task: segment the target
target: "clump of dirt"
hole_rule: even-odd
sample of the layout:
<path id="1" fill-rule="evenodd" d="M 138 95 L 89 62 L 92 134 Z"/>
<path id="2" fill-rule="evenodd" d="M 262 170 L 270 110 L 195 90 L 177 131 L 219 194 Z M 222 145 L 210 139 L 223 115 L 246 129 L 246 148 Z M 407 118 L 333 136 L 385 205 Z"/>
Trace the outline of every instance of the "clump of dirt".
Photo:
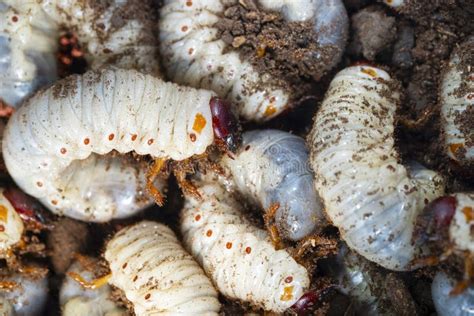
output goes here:
<path id="1" fill-rule="evenodd" d="M 70 33 L 64 31 L 62 35 L 60 35 L 59 40 L 59 47 L 57 55 L 58 65 L 58 73 L 61 78 L 63 78 L 71 74 L 83 74 L 87 69 L 87 62 L 84 56 L 84 53 L 79 42 L 77 38 L 74 34 Z"/>
<path id="2" fill-rule="evenodd" d="M 239 54 L 242 60 L 250 62 L 257 71 L 268 75 L 277 87 L 287 89 L 293 93 L 293 100 L 297 100 L 308 93 L 311 89 L 311 84 L 314 80 L 318 80 L 325 74 L 323 70 L 332 59 L 338 49 L 334 47 L 322 47 L 317 43 L 318 34 L 314 31 L 312 22 L 287 22 L 280 13 L 265 11 L 259 7 L 256 0 L 247 0 L 243 1 L 229 1 L 223 16 L 215 25 L 218 30 L 217 37 L 221 39 L 227 44 L 227 51 L 236 50 Z"/>
<path id="3" fill-rule="evenodd" d="M 62 217 L 56 222 L 53 229 L 48 235 L 47 240 L 47 244 L 50 254 L 50 259 L 56 274 L 64 274 L 74 259 L 75 254 L 85 251 L 88 241 L 88 231 L 87 224 L 66 217 Z"/>
<path id="4" fill-rule="evenodd" d="M 380 6 L 370 6 L 359 11 L 351 17 L 352 27 L 353 32 L 352 37 L 352 41 L 348 48 L 349 53 L 351 53 L 356 56 L 362 56 L 369 60 L 374 60 L 377 54 L 389 47 L 396 38 L 396 18 L 386 14 L 384 9 Z"/>

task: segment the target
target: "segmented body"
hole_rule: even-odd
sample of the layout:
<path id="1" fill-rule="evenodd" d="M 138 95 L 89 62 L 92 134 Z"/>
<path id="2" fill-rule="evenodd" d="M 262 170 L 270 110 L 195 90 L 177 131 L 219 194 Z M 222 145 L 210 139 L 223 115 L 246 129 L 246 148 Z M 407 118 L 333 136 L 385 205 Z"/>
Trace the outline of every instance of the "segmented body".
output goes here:
<path id="1" fill-rule="evenodd" d="M 255 306 L 277 312 L 281 312 L 292 306 L 304 293 L 310 283 L 308 272 L 304 267 L 300 265 L 284 250 L 275 250 L 265 230 L 259 229 L 246 220 L 240 211 L 241 207 L 236 201 L 217 184 L 205 184 L 200 187 L 201 201 L 191 198 L 187 198 L 181 216 L 181 229 L 185 246 L 197 259 L 211 278 L 219 291 L 228 297 L 248 302 Z"/>
<path id="2" fill-rule="evenodd" d="M 20 241 L 24 231 L 24 226 L 23 222 L 21 218 L 7 198 L 3 194 L 4 189 L 0 187 L 0 225 L 1 229 L 0 234 L 0 253 L 5 254 L 7 250 Z"/>
<path id="3" fill-rule="evenodd" d="M 283 236 L 292 240 L 299 240 L 315 232 L 323 227 L 323 213 L 322 204 L 318 195 L 314 188 L 313 175 L 309 165 L 309 152 L 305 145 L 304 139 L 286 132 L 275 130 L 263 130 L 243 133 L 243 142 L 241 148 L 234 157 L 223 157 L 222 164 L 231 174 L 233 183 L 240 192 L 266 211 L 273 205 L 279 205 L 274 218 Z"/>
<path id="4" fill-rule="evenodd" d="M 225 52 L 226 46 L 223 40 L 218 38 L 215 23 L 218 22 L 225 9 L 224 1 L 218 0 L 193 1 L 181 0 L 167 0 L 161 10 L 160 31 L 161 52 L 169 74 L 173 80 L 179 83 L 213 90 L 220 96 L 230 99 L 237 107 L 239 114 L 246 119 L 260 121 L 271 119 L 289 107 L 292 91 L 287 91 L 286 87 L 279 87 L 268 74 L 261 74 L 247 61 L 240 59 L 238 52 L 233 51 Z M 317 40 L 321 51 L 314 51 L 313 56 L 315 60 L 322 58 L 322 51 L 326 49 L 334 48 L 334 56 L 327 64 L 327 71 L 338 62 L 342 54 L 347 36 L 348 20 L 342 0 L 332 0 L 272 1 L 266 0 L 258 2 L 264 9 L 280 11 L 287 21 L 294 21 L 298 22 L 313 21 L 315 31 L 318 35 Z"/>
<path id="5" fill-rule="evenodd" d="M 450 293 L 456 285 L 456 281 L 450 278 L 443 272 L 438 272 L 433 281 L 431 289 L 432 293 L 432 298 L 438 315 L 443 316 L 470 316 L 474 315 L 474 287 L 467 288 L 463 293 L 456 295 L 450 295 Z"/>
<path id="6" fill-rule="evenodd" d="M 124 186 L 132 171 L 112 173 L 123 176 L 125 180 L 112 180 L 101 189 L 104 194 L 96 196 L 82 196 L 76 192 L 92 192 L 81 185 L 70 181 L 79 168 L 68 169 L 74 163 L 87 158 L 92 154 L 103 155 L 114 150 L 120 153 L 134 152 L 140 155 L 150 155 L 156 158 L 182 160 L 204 152 L 214 139 L 210 102 L 213 92 L 180 87 L 132 70 L 121 70 L 113 68 L 87 72 L 83 75 L 69 77 L 54 84 L 51 88 L 41 91 L 31 98 L 11 117 L 4 134 L 3 155 L 9 172 L 17 184 L 27 193 L 37 198 L 55 213 L 68 215 L 77 219 L 98 222 L 134 214 L 144 203 L 133 201 L 127 204 L 121 204 L 114 200 L 114 185 Z M 113 166 L 114 170 L 121 166 Z"/>
<path id="7" fill-rule="evenodd" d="M 460 165 L 468 172 L 474 176 L 474 73 L 474 37 L 471 37 L 453 52 L 444 74 L 440 89 L 441 105 L 441 115 L 445 150 L 450 158 Z"/>
<path id="8" fill-rule="evenodd" d="M 139 69 L 143 72 L 157 74 L 159 70 L 156 58 L 156 45 L 153 33 L 154 20 L 148 2 L 132 0 L 124 1 L 114 0 L 106 4 L 87 0 L 74 1 L 70 0 L 63 1 L 55 0 L 49 1 L 3 0 L 0 9 L 0 98 L 11 105 L 18 106 L 24 98 L 43 86 L 54 82 L 57 78 L 56 54 L 58 49 L 58 40 L 61 29 L 72 30 L 84 47 L 86 59 L 93 70 L 111 62 L 118 67 Z"/>
<path id="9" fill-rule="evenodd" d="M 9 290 L 3 289 L 0 292 L 0 311 L 2 315 L 13 316 L 36 316 L 43 315 L 42 313 L 46 304 L 49 292 L 48 287 L 48 278 L 45 276 L 31 276 L 24 274 L 16 274 L 1 275 L 0 280 L 3 283 L 12 283 L 13 287 Z"/>
<path id="10" fill-rule="evenodd" d="M 312 131 L 308 139 L 311 153 L 311 162 L 316 178 L 316 188 L 324 202 L 326 213 L 335 226 L 339 228 L 342 237 L 350 247 L 368 259 L 390 269 L 401 270 L 410 269 L 410 262 L 419 250 L 411 241 L 416 217 L 427 203 L 444 192 L 444 186 L 441 177 L 436 173 L 416 164 L 407 168 L 399 163 L 399 156 L 394 143 L 395 114 L 399 97 L 388 73 L 380 69 L 367 66 L 354 66 L 345 69 L 338 73 L 331 83 L 325 99 L 315 119 Z"/>
<path id="11" fill-rule="evenodd" d="M 82 315 L 97 316 L 123 316 L 127 315 L 125 310 L 112 301 L 111 294 L 111 286 L 105 285 L 96 289 L 85 289 L 73 279 L 66 275 L 61 286 L 59 299 L 62 307 L 62 316 L 78 316 Z M 80 261 L 76 261 L 68 268 L 68 273 L 72 272 L 79 275 L 89 282 L 98 277 L 95 273 L 94 264 L 98 264 L 98 260 L 87 258 L 88 262 L 91 266 L 91 270 L 84 266 Z"/>
<path id="12" fill-rule="evenodd" d="M 220 309 L 220 304 L 217 299 L 217 293 L 210 281 L 196 262 L 181 246 L 174 233 L 164 225 L 148 221 L 143 221 L 119 231 L 107 245 L 105 257 L 109 264 L 112 275 L 109 282 L 123 291 L 129 301 L 133 304 L 135 313 L 139 315 L 169 315 L 184 314 L 217 315 Z"/>

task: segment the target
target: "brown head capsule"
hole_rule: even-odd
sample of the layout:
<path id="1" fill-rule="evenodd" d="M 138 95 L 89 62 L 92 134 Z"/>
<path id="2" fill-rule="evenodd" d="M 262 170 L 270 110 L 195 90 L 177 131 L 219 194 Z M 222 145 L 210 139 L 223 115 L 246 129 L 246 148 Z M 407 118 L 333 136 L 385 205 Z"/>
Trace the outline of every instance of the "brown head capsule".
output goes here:
<path id="1" fill-rule="evenodd" d="M 216 143 L 222 150 L 236 153 L 237 150 L 242 141 L 241 136 L 241 128 L 238 119 L 232 112 L 229 102 L 217 97 L 212 97 L 210 101 L 210 106 L 212 117 L 212 124 Z"/>

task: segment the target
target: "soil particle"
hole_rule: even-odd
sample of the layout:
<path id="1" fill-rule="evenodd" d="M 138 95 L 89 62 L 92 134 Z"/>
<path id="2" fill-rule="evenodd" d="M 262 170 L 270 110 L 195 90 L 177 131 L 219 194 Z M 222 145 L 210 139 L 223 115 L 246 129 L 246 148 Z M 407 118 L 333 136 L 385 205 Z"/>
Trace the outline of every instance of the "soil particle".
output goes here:
<path id="1" fill-rule="evenodd" d="M 250 0 L 243 1 L 226 1 L 227 5 L 222 18 L 214 25 L 218 30 L 217 37 L 223 40 L 228 45 L 225 51 L 237 50 L 242 60 L 246 60 L 252 64 L 257 72 L 267 74 L 268 78 L 272 78 L 272 84 L 278 87 L 295 93 L 292 100 L 297 100 L 310 91 L 311 87 L 311 81 L 320 79 L 324 74 L 325 65 L 331 60 L 336 48 L 329 47 L 321 48 L 317 42 L 318 35 L 313 31 L 313 22 L 286 22 L 280 12 L 270 12 L 261 10 L 256 1 Z"/>
<path id="2" fill-rule="evenodd" d="M 404 283 L 403 280 L 393 273 L 389 273 L 386 277 L 385 288 L 386 290 L 386 294 L 392 303 L 393 307 L 397 311 L 397 315 L 404 316 L 408 316 L 417 315 L 417 308 L 413 299 L 410 293 Z"/>
<path id="3" fill-rule="evenodd" d="M 414 29 L 409 23 L 401 23 L 399 27 L 398 38 L 394 45 L 393 53 L 392 58 L 392 64 L 397 67 L 404 69 L 407 69 L 413 66 L 413 59 L 412 55 L 411 50 L 414 46 L 415 42 L 415 38 Z"/>
<path id="4" fill-rule="evenodd" d="M 87 245 L 88 237 L 88 229 L 87 224 L 65 217 L 58 220 L 53 229 L 49 234 L 47 238 L 47 244 L 50 251 L 51 260 L 54 270 L 58 274 L 63 274 L 68 268 L 71 263 L 74 259 L 74 255 L 83 251 Z"/>
<path id="5" fill-rule="evenodd" d="M 370 6 L 359 11 L 351 17 L 353 35 L 353 39 L 348 48 L 349 52 L 356 56 L 362 56 L 369 60 L 374 60 L 377 54 L 389 47 L 396 38 L 397 32 L 395 18 L 387 15 L 383 7 L 377 6 Z"/>

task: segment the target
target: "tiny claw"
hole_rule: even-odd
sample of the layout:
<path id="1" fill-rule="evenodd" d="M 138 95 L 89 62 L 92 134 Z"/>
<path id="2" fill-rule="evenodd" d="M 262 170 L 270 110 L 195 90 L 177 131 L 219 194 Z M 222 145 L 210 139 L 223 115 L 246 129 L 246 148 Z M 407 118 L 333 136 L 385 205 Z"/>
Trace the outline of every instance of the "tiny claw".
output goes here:
<path id="1" fill-rule="evenodd" d="M 154 183 L 155 180 L 164 166 L 166 162 L 166 159 L 155 159 L 152 166 L 148 169 L 146 176 L 146 188 L 148 192 L 154 199 L 157 204 L 161 207 L 164 205 L 164 198 L 160 191 L 156 187 Z"/>
<path id="2" fill-rule="evenodd" d="M 83 288 L 92 290 L 97 289 L 107 284 L 112 275 L 110 273 L 104 276 L 98 278 L 91 281 L 86 281 L 82 276 L 77 273 L 73 272 L 69 272 L 66 274 L 83 287 Z"/>

